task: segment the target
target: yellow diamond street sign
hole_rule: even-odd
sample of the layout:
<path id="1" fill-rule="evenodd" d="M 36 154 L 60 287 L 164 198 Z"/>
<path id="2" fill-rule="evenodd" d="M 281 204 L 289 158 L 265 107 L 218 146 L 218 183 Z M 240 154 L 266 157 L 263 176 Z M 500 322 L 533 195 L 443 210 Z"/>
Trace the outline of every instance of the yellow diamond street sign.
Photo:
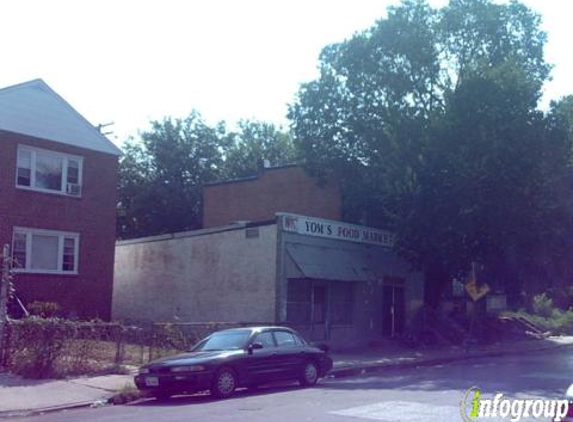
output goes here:
<path id="1" fill-rule="evenodd" d="M 473 276 L 468 283 L 465 284 L 465 289 L 474 302 L 477 301 L 486 295 L 490 291 L 490 287 L 485 282 L 480 286 L 477 285 L 477 280 L 475 276 Z"/>

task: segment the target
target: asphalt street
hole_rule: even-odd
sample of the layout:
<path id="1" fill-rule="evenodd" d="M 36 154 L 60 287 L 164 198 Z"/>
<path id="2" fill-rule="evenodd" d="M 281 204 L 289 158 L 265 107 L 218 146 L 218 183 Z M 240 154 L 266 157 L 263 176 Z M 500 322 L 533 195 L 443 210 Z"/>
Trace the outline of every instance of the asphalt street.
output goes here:
<path id="1" fill-rule="evenodd" d="M 479 359 L 440 366 L 388 371 L 378 374 L 348 378 L 323 380 L 315 388 L 303 389 L 293 385 L 262 388 L 255 392 L 241 390 L 231 399 L 218 401 L 211 399 L 208 395 L 180 396 L 161 403 L 151 399 L 125 406 L 110 406 L 98 408 L 75 410 L 11 419 L 20 422 L 70 422 L 74 421 L 117 422 L 236 421 L 262 422 L 273 421 L 330 421 L 439 422 L 461 421 L 460 404 L 464 391 L 471 387 L 479 387 L 486 396 L 499 392 L 510 398 L 539 398 L 556 399 L 561 398 L 568 385 L 573 382 L 573 348 L 565 348 L 548 353 L 515 357 Z M 488 421 L 509 420 L 488 418 Z"/>

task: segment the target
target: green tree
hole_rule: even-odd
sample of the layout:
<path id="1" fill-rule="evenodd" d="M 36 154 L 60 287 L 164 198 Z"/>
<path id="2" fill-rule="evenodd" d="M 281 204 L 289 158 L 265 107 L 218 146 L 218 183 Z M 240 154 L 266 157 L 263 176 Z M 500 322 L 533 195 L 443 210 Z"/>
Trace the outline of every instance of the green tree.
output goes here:
<path id="1" fill-rule="evenodd" d="M 290 134 L 283 132 L 270 123 L 255 121 L 244 120 L 239 122 L 237 130 L 229 134 L 232 140 L 225 154 L 225 163 L 224 168 L 225 178 L 230 179 L 252 176 L 258 173 L 265 160 L 272 166 L 296 163 L 295 150 Z"/>
<path id="2" fill-rule="evenodd" d="M 530 246 L 550 242 L 542 236 L 555 230 L 548 216 L 556 212 L 567 215 L 566 207 L 552 192 L 553 187 L 569 173 L 571 143 L 557 130 L 549 130 L 548 118 L 536 109 L 542 86 L 551 71 L 542 56 L 546 36 L 539 28 L 539 17 L 518 2 L 499 5 L 487 0 L 453 0 L 441 10 L 434 10 L 423 0 L 407 0 L 388 10 L 388 17 L 377 22 L 375 26 L 344 42 L 326 47 L 320 55 L 320 78 L 302 86 L 289 112 L 296 143 L 309 169 L 319 176 L 333 175 L 342 180 L 346 219 L 394 229 L 397 234 L 397 250 L 426 274 L 427 303 L 436 306 L 449 279 L 478 261 L 499 278 L 515 280 L 507 283 L 515 292 L 521 288 L 520 266 L 531 254 Z M 554 164 L 551 175 L 546 171 Z"/>
<path id="3" fill-rule="evenodd" d="M 161 121 L 154 121 L 150 130 L 141 133 L 138 140 L 132 139 L 125 143 L 119 171 L 119 197 L 117 236 L 122 239 L 197 229 L 202 226 L 202 188 L 207 183 L 224 179 L 230 179 L 256 175 L 263 160 L 268 159 L 272 165 L 290 164 L 294 158 L 294 149 L 290 136 L 267 123 L 247 121 L 240 122 L 237 131 L 229 131 L 224 123 L 220 122 L 213 126 L 208 125 L 197 112 L 193 112 L 184 119 L 165 118 Z"/>
<path id="4" fill-rule="evenodd" d="M 208 126 L 197 112 L 193 112 L 187 118 L 181 119 L 166 118 L 162 121 L 153 121 L 151 130 L 141 133 L 139 142 L 131 141 L 126 143 L 120 165 L 120 200 L 118 224 L 118 237 L 125 238 L 173 232 L 201 227 L 201 201 L 203 184 L 218 179 L 224 162 L 222 152 L 230 143 L 224 124 L 220 123 L 213 127 Z"/>

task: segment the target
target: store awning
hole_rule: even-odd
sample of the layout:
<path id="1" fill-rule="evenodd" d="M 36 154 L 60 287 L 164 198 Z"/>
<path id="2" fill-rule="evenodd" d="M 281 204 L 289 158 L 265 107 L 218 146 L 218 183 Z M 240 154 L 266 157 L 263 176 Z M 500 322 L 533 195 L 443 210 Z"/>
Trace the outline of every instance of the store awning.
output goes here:
<path id="1" fill-rule="evenodd" d="M 351 281 L 371 281 L 381 277 L 377 274 L 371 258 L 365 253 L 353 250 L 331 248 L 298 244 L 286 244 L 287 253 L 288 253 L 304 277 L 316 279 Z"/>

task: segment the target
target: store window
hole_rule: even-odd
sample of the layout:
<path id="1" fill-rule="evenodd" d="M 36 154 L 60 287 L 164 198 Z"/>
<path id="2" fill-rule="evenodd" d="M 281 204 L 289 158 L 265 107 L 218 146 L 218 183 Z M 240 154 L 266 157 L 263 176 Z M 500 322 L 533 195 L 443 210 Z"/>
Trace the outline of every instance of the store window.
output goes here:
<path id="1" fill-rule="evenodd" d="M 338 324 L 343 325 L 348 324 L 352 324 L 353 320 L 355 293 L 355 282 L 332 281 L 321 281 L 305 279 L 289 279 L 288 283 L 287 300 L 287 322 L 294 324 Z"/>
<path id="2" fill-rule="evenodd" d="M 334 324 L 352 324 L 353 320 L 354 304 L 355 282 L 335 282 L 328 285 L 331 287 L 331 302 L 330 306 L 331 312 L 331 322 Z"/>
<path id="3" fill-rule="evenodd" d="M 287 296 L 287 321 L 294 324 L 306 324 L 310 322 L 311 318 L 311 309 L 312 305 L 311 301 L 312 293 L 312 281 L 305 279 L 288 279 Z"/>

